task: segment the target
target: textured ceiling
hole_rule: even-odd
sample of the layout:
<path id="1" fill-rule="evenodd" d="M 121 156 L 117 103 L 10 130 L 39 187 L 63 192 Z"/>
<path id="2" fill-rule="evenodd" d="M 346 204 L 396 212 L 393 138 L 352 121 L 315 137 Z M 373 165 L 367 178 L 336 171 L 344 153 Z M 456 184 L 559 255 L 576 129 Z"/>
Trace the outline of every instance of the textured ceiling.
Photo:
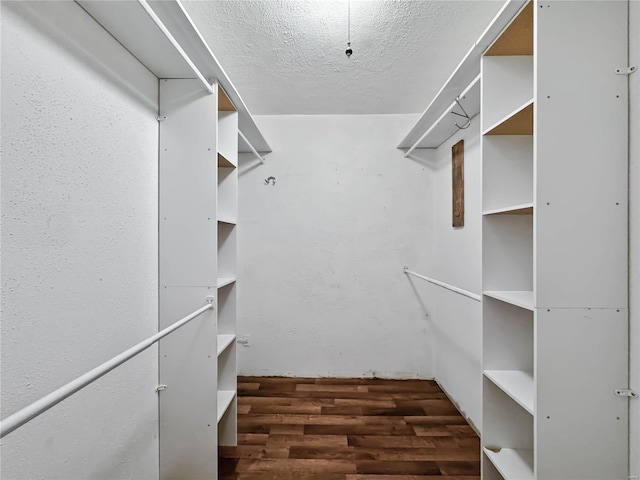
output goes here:
<path id="1" fill-rule="evenodd" d="M 255 1 L 233 0 L 183 1 L 187 11 L 233 82 L 253 114 L 381 114 L 422 112 L 502 5 L 502 1 L 351 0 L 351 37 L 354 53 L 349 60 L 345 54 L 347 35 L 347 0 L 269 0 Z"/>

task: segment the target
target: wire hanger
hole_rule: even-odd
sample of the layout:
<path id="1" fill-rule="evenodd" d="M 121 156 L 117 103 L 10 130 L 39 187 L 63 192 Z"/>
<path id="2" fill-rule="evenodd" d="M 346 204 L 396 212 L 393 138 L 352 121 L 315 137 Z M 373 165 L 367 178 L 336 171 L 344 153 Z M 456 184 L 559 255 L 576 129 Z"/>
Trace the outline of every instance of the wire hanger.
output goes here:
<path id="1" fill-rule="evenodd" d="M 455 101 L 461 110 L 462 110 L 463 114 L 458 113 L 454 111 L 451 111 L 452 114 L 465 118 L 467 121 L 466 125 L 461 126 L 456 123 L 454 124 L 457 128 L 461 129 L 465 129 L 469 127 L 471 124 L 471 119 L 465 110 L 462 106 L 460 102 L 460 98 L 456 97 Z"/>

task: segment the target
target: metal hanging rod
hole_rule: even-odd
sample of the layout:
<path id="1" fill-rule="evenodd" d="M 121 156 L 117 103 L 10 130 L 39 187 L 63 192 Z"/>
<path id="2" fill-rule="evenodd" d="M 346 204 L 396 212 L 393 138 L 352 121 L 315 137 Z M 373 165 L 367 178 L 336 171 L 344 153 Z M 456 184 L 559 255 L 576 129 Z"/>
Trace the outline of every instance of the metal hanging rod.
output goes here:
<path id="1" fill-rule="evenodd" d="M 31 404 L 6 418 L 0 422 L 0 438 L 12 432 L 75 393 L 148 348 L 161 339 L 213 307 L 213 297 L 207 297 L 207 304 L 177 322 L 104 363 Z"/>
<path id="2" fill-rule="evenodd" d="M 215 90 L 207 80 L 179 44 L 161 20 L 156 14 L 147 2 L 146 0 L 138 0 L 138 2 L 167 39 L 193 72 L 203 85 L 209 94 L 213 94 Z"/>
<path id="3" fill-rule="evenodd" d="M 445 283 L 419 274 L 408 269 L 408 267 L 404 267 L 403 270 L 405 274 L 412 275 L 416 277 L 456 293 L 480 302 L 481 300 L 481 296 L 473 293 Z"/>
<path id="4" fill-rule="evenodd" d="M 238 134 L 242 139 L 249 147 L 253 154 L 259 159 L 262 164 L 265 164 L 265 160 L 261 154 L 256 150 L 243 133 L 239 130 L 238 129 Z"/>
<path id="5" fill-rule="evenodd" d="M 477 75 L 471 83 L 458 95 L 454 101 L 425 132 L 404 154 L 404 158 L 410 157 L 412 153 L 418 146 L 439 124 L 444 118 L 450 114 L 456 114 L 454 115 L 462 116 L 468 120 L 468 124 L 462 127 L 456 124 L 453 124 L 460 129 L 464 129 L 470 127 L 472 117 L 469 116 L 459 102 L 460 98 L 465 96 L 481 79 L 481 75 Z M 452 110 L 458 105 L 463 111 L 465 115 L 458 114 Z"/>

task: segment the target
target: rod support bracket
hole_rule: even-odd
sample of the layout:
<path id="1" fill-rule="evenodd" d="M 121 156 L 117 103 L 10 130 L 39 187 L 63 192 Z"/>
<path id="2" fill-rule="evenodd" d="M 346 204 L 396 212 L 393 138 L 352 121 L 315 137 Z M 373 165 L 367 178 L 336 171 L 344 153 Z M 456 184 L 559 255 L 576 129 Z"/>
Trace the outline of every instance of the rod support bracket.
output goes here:
<path id="1" fill-rule="evenodd" d="M 406 273 L 408 273 L 406 272 L 410 269 L 409 268 L 408 266 L 403 266 L 403 272 Z"/>
<path id="2" fill-rule="evenodd" d="M 637 68 L 636 66 L 627 66 L 629 67 L 618 68 L 615 70 L 615 74 L 618 75 L 629 75 L 636 72 Z"/>
<path id="3" fill-rule="evenodd" d="M 214 296 L 211 295 L 206 297 L 206 303 L 213 306 L 215 305 L 215 296 Z"/>
<path id="4" fill-rule="evenodd" d="M 616 389 L 615 392 L 616 395 L 622 397 L 627 397 L 636 399 L 639 396 L 637 392 L 631 389 Z"/>
<path id="5" fill-rule="evenodd" d="M 157 116 L 156 119 L 159 123 L 160 122 L 167 120 L 167 116 Z"/>
<path id="6" fill-rule="evenodd" d="M 159 385 L 157 385 L 155 389 L 155 392 L 158 393 L 161 391 L 166 390 L 168 388 L 167 385 L 161 384 Z"/>

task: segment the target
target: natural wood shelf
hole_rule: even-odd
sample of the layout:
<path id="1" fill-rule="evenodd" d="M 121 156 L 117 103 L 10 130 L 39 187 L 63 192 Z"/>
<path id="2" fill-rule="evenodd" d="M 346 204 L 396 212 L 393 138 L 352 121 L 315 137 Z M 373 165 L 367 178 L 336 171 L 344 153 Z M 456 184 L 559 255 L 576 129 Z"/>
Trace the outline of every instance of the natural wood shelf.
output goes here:
<path id="1" fill-rule="evenodd" d="M 524 371 L 516 370 L 484 370 L 484 375 L 528 412 L 533 415 L 534 413 L 534 380 L 532 374 Z"/>
<path id="2" fill-rule="evenodd" d="M 236 168 L 236 166 L 223 155 L 220 153 L 218 153 L 218 167 L 221 168 Z"/>
<path id="3" fill-rule="evenodd" d="M 484 211 L 483 214 L 484 216 L 493 215 L 532 215 L 534 210 L 533 202 L 529 203 L 501 208 Z"/>
<path id="4" fill-rule="evenodd" d="M 222 223 L 230 225 L 236 225 L 237 223 L 235 220 L 219 218 L 217 221 L 219 222 L 217 223 Z"/>
<path id="5" fill-rule="evenodd" d="M 235 282 L 237 278 L 231 277 L 227 277 L 225 278 L 218 278 L 217 281 L 217 288 L 221 288 L 231 284 Z"/>
<path id="6" fill-rule="evenodd" d="M 527 55 L 533 55 L 533 1 L 530 1 L 488 50 L 484 56 L 504 56 Z"/>
<path id="7" fill-rule="evenodd" d="M 496 468 L 505 480 L 534 480 L 533 457 L 533 450 L 527 449 L 518 449 L 502 448 L 497 453 L 484 447 L 483 452 Z"/>
<path id="8" fill-rule="evenodd" d="M 223 416 L 226 412 L 233 401 L 236 395 L 236 390 L 223 390 L 217 392 L 217 422 L 219 423 Z"/>
<path id="9" fill-rule="evenodd" d="M 218 335 L 217 338 L 217 354 L 218 356 L 235 341 L 236 337 L 235 335 Z"/>
<path id="10" fill-rule="evenodd" d="M 218 90 L 218 111 L 236 111 L 235 107 L 226 94 L 226 93 L 219 85 Z"/>
<path id="11" fill-rule="evenodd" d="M 533 124 L 534 102 L 532 99 L 499 121 L 494 125 L 485 131 L 484 135 L 533 135 Z"/>
<path id="12" fill-rule="evenodd" d="M 522 308 L 532 311 L 534 310 L 534 296 L 533 291 L 483 291 L 484 295 L 504 302 Z"/>

